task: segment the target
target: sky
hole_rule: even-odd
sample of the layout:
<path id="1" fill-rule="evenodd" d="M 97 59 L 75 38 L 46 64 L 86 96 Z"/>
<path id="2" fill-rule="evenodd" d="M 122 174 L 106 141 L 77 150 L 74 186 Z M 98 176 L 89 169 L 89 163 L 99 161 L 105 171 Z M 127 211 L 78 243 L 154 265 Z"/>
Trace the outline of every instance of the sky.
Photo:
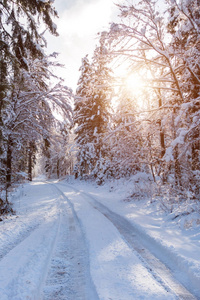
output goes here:
<path id="1" fill-rule="evenodd" d="M 91 58 L 95 47 L 98 43 L 97 33 L 108 29 L 109 23 L 115 20 L 118 13 L 118 9 L 114 3 L 119 3 L 119 0 L 55 0 L 54 5 L 59 15 L 59 19 L 54 20 L 57 26 L 59 37 L 53 37 L 49 34 L 47 35 L 48 51 L 50 53 L 55 52 L 59 53 L 58 61 L 63 64 L 65 64 L 65 69 L 59 70 L 58 74 L 65 79 L 65 84 L 75 90 L 80 74 L 79 69 L 81 65 L 81 60 L 87 53 Z"/>

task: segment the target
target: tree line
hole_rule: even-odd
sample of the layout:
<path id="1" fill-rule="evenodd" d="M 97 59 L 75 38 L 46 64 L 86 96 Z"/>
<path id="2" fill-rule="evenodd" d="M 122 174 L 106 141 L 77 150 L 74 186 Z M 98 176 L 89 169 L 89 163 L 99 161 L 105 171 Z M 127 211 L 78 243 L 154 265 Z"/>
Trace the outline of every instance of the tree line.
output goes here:
<path id="1" fill-rule="evenodd" d="M 56 61 L 56 52 L 49 55 L 46 54 L 47 44 L 45 38 L 45 30 L 56 36 L 58 35 L 53 19 L 57 17 L 57 13 L 53 5 L 53 1 L 31 0 L 2 0 L 0 3 L 0 155 L 0 185 L 2 198 L 1 201 L 1 211 L 8 211 L 8 206 L 7 193 L 12 184 L 19 181 L 25 176 L 32 181 L 32 171 L 36 158 L 36 154 L 39 150 L 43 154 L 45 162 L 45 167 L 47 172 L 55 162 L 63 155 L 62 151 L 52 158 L 51 153 L 55 147 L 56 143 L 58 148 L 68 137 L 68 128 L 71 122 L 72 115 L 71 100 L 71 91 L 63 83 L 61 79 L 56 77 L 53 72 L 53 68 L 61 66 Z M 55 118 L 54 113 L 56 110 L 65 117 L 65 122 L 60 122 Z"/>
<path id="2" fill-rule="evenodd" d="M 134 3 L 127 1 L 122 5 L 118 5 L 120 21 L 111 24 L 110 29 L 101 33 L 98 46 L 95 50 L 91 63 L 87 55 L 82 61 L 81 72 L 76 95 L 74 116 L 77 150 L 77 163 L 75 168 L 76 176 L 82 178 L 95 177 L 100 184 L 108 178 L 118 178 L 130 176 L 140 172 L 148 174 L 153 182 L 169 186 L 184 195 L 186 189 L 190 198 L 199 198 L 200 168 L 200 140 L 199 135 L 200 121 L 200 3 L 196 0 L 182 0 L 178 2 L 176 0 L 158 1 L 142 0 Z M 133 81 L 132 93 L 126 86 L 125 81 L 128 74 L 135 74 L 134 78 L 138 77 L 143 84 L 140 89 L 134 86 Z M 116 75 L 116 69 L 127 69 L 122 77 Z"/>

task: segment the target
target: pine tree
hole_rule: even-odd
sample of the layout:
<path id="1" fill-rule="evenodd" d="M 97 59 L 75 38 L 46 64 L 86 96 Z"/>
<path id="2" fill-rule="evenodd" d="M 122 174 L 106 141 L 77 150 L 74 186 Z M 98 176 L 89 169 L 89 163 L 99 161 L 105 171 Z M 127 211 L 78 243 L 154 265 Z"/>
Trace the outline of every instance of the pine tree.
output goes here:
<path id="1" fill-rule="evenodd" d="M 74 120 L 76 137 L 75 139 L 78 147 L 77 156 L 76 172 L 82 177 L 84 174 L 88 174 L 91 172 L 93 163 L 93 136 L 94 130 L 92 122 L 93 118 L 92 111 L 93 100 L 91 95 L 92 79 L 91 77 L 92 73 L 92 68 L 90 64 L 87 56 L 82 59 L 82 66 L 80 67 L 81 75 L 79 79 L 76 94 L 75 100 L 74 115 Z"/>
<path id="2" fill-rule="evenodd" d="M 76 171 L 82 176 L 85 174 L 95 176 L 93 177 L 98 177 L 102 170 L 102 163 L 104 155 L 103 144 L 102 140 L 108 128 L 109 118 L 109 104 L 111 92 L 109 69 L 108 70 L 106 59 L 106 49 L 103 34 L 100 39 L 100 45 L 95 49 L 92 64 L 89 64 L 87 56 L 82 60 L 82 66 L 80 69 L 82 73 L 79 80 L 75 104 L 75 124 L 77 124 L 77 128 L 75 130 L 78 149 Z"/>
<path id="3" fill-rule="evenodd" d="M 99 42 L 99 46 L 97 46 L 94 52 L 93 61 L 94 70 L 93 77 L 93 87 L 92 96 L 94 100 L 93 111 L 94 118 L 93 119 L 94 132 L 96 137 L 94 145 L 95 153 L 96 169 L 94 169 L 94 176 L 101 176 L 102 160 L 104 161 L 104 153 L 105 149 L 103 149 L 103 139 L 105 135 L 109 129 L 110 115 L 111 109 L 111 97 L 113 89 L 112 82 L 111 69 L 108 67 L 107 44 L 105 37 L 106 33 L 102 32 L 100 36 Z"/>

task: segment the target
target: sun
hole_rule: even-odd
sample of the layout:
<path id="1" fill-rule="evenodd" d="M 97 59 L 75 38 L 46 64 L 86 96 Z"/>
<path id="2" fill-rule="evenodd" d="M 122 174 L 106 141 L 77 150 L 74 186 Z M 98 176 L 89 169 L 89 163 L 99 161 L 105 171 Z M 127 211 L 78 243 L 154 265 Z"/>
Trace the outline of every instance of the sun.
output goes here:
<path id="1" fill-rule="evenodd" d="M 139 110 L 143 110 L 145 106 L 146 97 L 144 97 L 147 91 L 147 80 L 146 76 L 142 76 L 147 74 L 142 70 L 130 70 L 129 66 L 126 64 L 121 64 L 113 67 L 113 71 L 115 78 L 115 91 L 116 97 L 112 100 L 113 106 L 117 105 L 118 94 L 120 94 L 131 99 Z"/>
<path id="2" fill-rule="evenodd" d="M 127 91 L 134 95 L 138 95 L 142 90 L 144 87 L 144 82 L 140 76 L 136 73 L 133 73 L 131 74 L 126 77 L 125 76 L 124 82 L 125 88 L 126 86 Z"/>

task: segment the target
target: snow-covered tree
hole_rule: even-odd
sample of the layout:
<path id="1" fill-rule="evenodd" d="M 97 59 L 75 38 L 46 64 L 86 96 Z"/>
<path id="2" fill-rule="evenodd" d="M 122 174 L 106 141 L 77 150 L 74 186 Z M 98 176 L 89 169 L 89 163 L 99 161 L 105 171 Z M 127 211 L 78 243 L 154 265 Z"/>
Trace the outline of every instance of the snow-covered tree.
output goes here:
<path id="1" fill-rule="evenodd" d="M 92 110 L 94 134 L 94 141 L 93 141 L 95 153 L 95 167 L 93 171 L 94 176 L 100 177 L 103 170 L 104 158 L 106 149 L 103 146 L 103 139 L 107 133 L 109 129 L 110 124 L 111 103 L 111 99 L 113 91 L 111 71 L 109 67 L 109 58 L 107 54 L 107 43 L 105 38 L 105 34 L 103 31 L 100 36 L 99 43 L 94 52 L 93 61 L 93 68 L 94 70 L 92 78 L 92 83 L 93 85 L 92 90 L 93 106 Z"/>
<path id="2" fill-rule="evenodd" d="M 133 4 L 127 3 L 118 5 L 122 22 L 112 24 L 107 36 L 112 49 L 108 54 L 128 67 L 128 72 L 136 73 L 143 77 L 145 92 L 140 95 L 138 101 L 147 103 L 140 112 L 139 122 L 141 123 L 142 133 L 145 149 L 152 174 L 162 176 L 163 183 L 167 181 L 181 188 L 189 188 L 198 196 L 200 162 L 199 157 L 200 146 L 199 135 L 200 117 L 199 113 L 200 85 L 200 72 L 199 23 L 200 9 L 199 2 L 195 0 L 170 0 L 160 5 L 160 1 L 152 1 L 144 0 Z"/>
<path id="3" fill-rule="evenodd" d="M 10 90 L 11 84 L 8 79 L 7 76 L 12 73 L 14 77 L 22 68 L 28 70 L 27 58 L 42 59 L 45 55 L 44 48 L 46 44 L 43 33 L 39 34 L 39 27 L 42 21 L 46 29 L 48 29 L 52 34 L 57 35 L 56 26 L 53 22 L 51 17 L 56 17 L 57 13 L 53 6 L 53 2 L 49 0 L 47 1 L 38 0 L 30 1 L 32 0 L 25 1 L 21 0 L 15 1 L 9 0 L 9 1 L 0 1 L 0 75 L 1 94 L 0 97 L 0 122 L 1 120 L 1 113 L 6 104 L 5 101 L 5 92 Z"/>
<path id="4" fill-rule="evenodd" d="M 47 30 L 48 29 L 52 34 L 57 35 L 56 27 L 52 20 L 57 14 L 52 5 L 52 1 L 13 1 L 0 1 L 0 139 L 1 152 L 3 156 L 1 161 L 1 173 L 4 172 L 3 164 L 5 159 L 5 153 L 7 153 L 7 181 L 10 182 L 10 163 L 9 163 L 13 146 L 10 132 L 12 131 L 9 124 L 12 124 L 11 119 L 19 116 L 14 116 L 14 112 L 16 109 L 16 100 L 18 96 L 19 85 L 22 86 L 21 77 L 22 70 L 30 71 L 29 70 L 28 60 L 42 59 L 45 58 L 44 47 L 46 44 L 43 34 L 39 34 L 39 28 L 42 19 L 42 22 Z"/>
<path id="5" fill-rule="evenodd" d="M 144 121 L 149 120 L 151 125 L 155 128 L 153 124 L 157 124 L 157 134 L 147 134 L 146 139 L 148 140 L 150 136 L 160 137 L 160 155 L 159 159 L 161 159 L 165 153 L 166 146 L 162 116 L 168 114 L 168 118 L 176 119 L 177 111 L 176 106 L 184 102 L 184 95 L 180 83 L 179 73 L 173 57 L 174 50 L 169 43 L 170 37 L 166 27 L 166 20 L 164 12 L 160 12 L 159 3 L 155 1 L 148 1 L 144 0 L 134 5 L 130 4 L 124 5 L 118 5 L 121 13 L 122 23 L 118 24 L 112 24 L 108 37 L 113 46 L 112 55 L 117 56 L 123 56 L 129 63 L 129 72 L 140 72 L 143 76 L 148 94 L 146 98 L 148 105 L 149 114 L 144 118 L 140 119 Z M 175 180 L 178 185 L 181 181 L 180 178 L 178 154 L 178 148 L 174 147 L 174 168 Z M 173 123 L 171 128 L 168 127 L 169 133 L 174 140 L 177 134 Z M 154 143 L 158 148 L 158 143 Z"/>
<path id="6" fill-rule="evenodd" d="M 103 137 L 107 130 L 109 122 L 109 111 L 111 90 L 109 69 L 107 66 L 107 61 L 105 41 L 103 35 L 100 37 L 100 45 L 95 49 L 92 64 L 89 63 L 87 55 L 82 61 L 81 74 L 78 84 L 77 93 L 75 103 L 75 116 L 74 121 L 77 125 L 75 132 L 77 135 L 76 139 L 78 148 L 76 171 L 82 176 L 85 174 L 91 174 L 96 177 L 99 172 L 101 172 L 101 161 L 103 157 L 102 142 Z"/>
<path id="7" fill-rule="evenodd" d="M 182 174 L 184 185 L 190 186 L 194 190 L 197 192 L 198 188 L 197 189 L 199 179 L 200 163 L 199 155 L 200 151 L 200 139 L 199 137 L 200 127 L 200 71 L 199 67 L 200 61 L 200 53 L 199 40 L 200 26 L 199 22 L 200 14 L 200 5 L 198 1 L 188 0 L 183 0 L 179 2 L 173 1 L 169 1 L 170 7 L 170 14 L 168 24 L 168 31 L 171 33 L 172 37 L 170 44 L 174 51 L 173 59 L 178 63 L 178 71 L 181 83 L 181 87 L 184 95 L 184 102 L 181 106 L 176 119 L 176 125 L 178 129 L 177 138 L 173 144 L 178 146 L 182 163 Z"/>
<path id="8" fill-rule="evenodd" d="M 109 132 L 106 140 L 110 147 L 108 155 L 108 159 L 110 160 L 109 166 L 107 170 L 109 177 L 119 178 L 126 176 L 130 176 L 134 174 L 139 171 L 144 171 L 145 167 L 144 158 L 145 156 L 143 152 L 143 142 L 142 129 L 137 119 L 137 113 L 136 104 L 132 96 L 127 91 L 123 89 L 120 94 L 118 98 L 118 104 L 116 108 L 112 118 L 113 128 L 113 132 Z"/>
<path id="9" fill-rule="evenodd" d="M 45 164 L 46 168 L 47 166 L 46 173 L 48 177 L 55 176 L 58 178 L 65 176 L 72 173 L 73 171 L 73 158 L 71 152 L 69 138 L 70 140 L 70 126 L 69 119 L 66 123 L 63 119 L 63 121 L 58 121 L 58 120 L 54 122 L 54 125 L 51 130 L 51 134 L 49 140 L 49 144 L 46 150 L 47 143 L 42 145 L 42 149 L 45 153 L 45 157 L 46 159 Z"/>
<path id="10" fill-rule="evenodd" d="M 44 36 L 45 31 L 48 30 L 54 35 L 58 35 L 52 18 L 58 16 L 53 6 L 53 1 L 49 0 L 45 1 L 41 0 L 27 1 L 20 0 L 16 1 L 9 0 L 0 2 L 0 136 L 1 158 L 0 162 L 1 166 L 1 183 L 6 183 L 6 191 L 11 184 L 13 180 L 17 180 L 19 174 L 25 171 L 28 175 L 29 180 L 32 180 L 32 171 L 35 160 L 35 154 L 42 141 L 46 146 L 47 153 L 51 137 L 52 129 L 55 123 L 55 119 L 53 111 L 58 110 L 69 124 L 72 120 L 72 111 L 70 101 L 71 95 L 71 91 L 63 85 L 61 80 L 57 78 L 56 84 L 52 85 L 51 80 L 54 76 L 50 68 L 60 65 L 54 61 L 56 54 L 53 53 L 49 58 L 45 53 L 46 42 Z"/>
<path id="11" fill-rule="evenodd" d="M 66 87 L 62 85 L 62 82 L 58 82 L 55 86 L 50 87 L 51 71 L 50 69 L 51 63 L 48 58 L 43 58 L 43 60 L 26 61 L 30 69 L 27 71 L 22 69 L 18 76 L 13 78 L 13 90 L 11 94 L 7 94 L 7 105 L 3 114 L 3 119 L 4 125 L 3 130 L 5 154 L 4 158 L 5 166 L 5 176 L 7 188 L 11 185 L 12 177 L 16 172 L 23 171 L 27 171 L 29 180 L 32 180 L 32 174 L 34 155 L 39 142 L 42 141 L 47 145 L 48 141 L 51 136 L 51 130 L 54 125 L 53 109 L 62 112 L 64 118 L 70 123 L 72 119 L 72 111 L 70 103 L 71 91 Z M 22 169 L 17 169 L 18 161 L 19 157 L 24 154 L 26 156 L 22 158 L 26 161 Z"/>
<path id="12" fill-rule="evenodd" d="M 94 117 L 92 113 L 93 99 L 91 95 L 92 81 L 92 68 L 90 64 L 87 56 L 82 59 L 82 65 L 80 68 L 81 74 L 78 83 L 75 100 L 74 115 L 74 120 L 76 137 L 75 139 L 78 147 L 77 158 L 76 171 L 81 177 L 85 174 L 87 174 L 92 171 L 94 154 L 93 141 L 94 138 L 93 133 L 94 133 L 93 120 Z"/>

